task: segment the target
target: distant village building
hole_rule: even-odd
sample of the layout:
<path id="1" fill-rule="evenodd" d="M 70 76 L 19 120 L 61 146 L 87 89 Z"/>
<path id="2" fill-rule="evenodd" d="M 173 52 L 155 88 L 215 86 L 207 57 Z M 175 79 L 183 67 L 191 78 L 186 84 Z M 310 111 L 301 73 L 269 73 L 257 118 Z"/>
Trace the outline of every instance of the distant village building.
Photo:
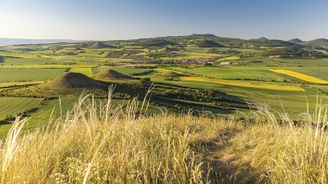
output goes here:
<path id="1" fill-rule="evenodd" d="M 274 59 L 282 57 L 279 55 L 273 55 L 272 56 L 268 56 L 270 59 Z"/>
<path id="2" fill-rule="evenodd" d="M 223 66 L 228 66 L 232 64 L 229 62 L 221 62 L 220 65 Z"/>
<path id="3" fill-rule="evenodd" d="M 240 62 L 233 61 L 235 62 L 229 61 L 224 61 L 226 62 L 221 62 L 220 65 L 223 66 L 237 65 L 241 64 L 240 63 Z"/>

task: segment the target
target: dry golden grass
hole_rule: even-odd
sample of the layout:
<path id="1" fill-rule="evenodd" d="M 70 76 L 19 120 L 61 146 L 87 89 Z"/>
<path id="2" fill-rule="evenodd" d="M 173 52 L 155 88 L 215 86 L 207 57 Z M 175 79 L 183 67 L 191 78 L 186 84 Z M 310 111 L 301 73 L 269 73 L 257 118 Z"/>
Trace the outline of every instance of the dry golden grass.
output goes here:
<path id="1" fill-rule="evenodd" d="M 304 89 L 298 86 L 282 85 L 271 84 L 259 83 L 254 83 L 243 81 L 229 80 L 219 79 L 200 77 L 180 77 L 181 80 L 188 81 L 202 82 L 218 84 L 222 85 L 235 86 L 241 87 L 256 88 L 273 90 L 290 91 L 300 91 L 300 92 L 304 91 Z"/>
<path id="2" fill-rule="evenodd" d="M 327 116 L 327 107 L 320 105 L 312 116 L 307 113 L 304 116 L 304 120 L 296 124 L 289 119 L 286 115 L 282 114 L 279 122 L 273 114 L 266 110 L 261 112 L 262 118 L 257 120 L 255 124 L 247 128 L 243 133 L 236 136 L 231 141 L 233 146 L 225 150 L 223 155 L 233 155 L 239 159 L 235 163 L 240 170 L 250 170 L 249 175 L 252 180 L 259 183 L 290 184 L 308 184 L 306 183 L 324 184 L 328 182 L 328 133 L 326 129 L 328 121 Z M 242 175 L 234 174 L 235 178 L 241 177 L 245 179 Z"/>
<path id="3" fill-rule="evenodd" d="M 328 84 L 328 81 L 324 80 L 308 75 L 293 71 L 284 69 L 272 69 L 274 70 L 270 70 L 276 73 L 278 73 L 290 76 L 307 82 L 317 84 Z"/>
<path id="4" fill-rule="evenodd" d="M 327 108 L 319 105 L 313 116 L 306 114 L 303 121 L 296 124 L 283 114 L 279 120 L 268 109 L 256 113 L 252 121 L 248 123 L 230 119 L 222 119 L 205 117 L 195 117 L 187 114 L 178 116 L 166 114 L 147 116 L 142 113 L 136 114 L 137 101 L 133 101 L 125 108 L 112 106 L 110 100 L 103 106 L 95 104 L 90 96 L 80 100 L 71 113 L 59 119 L 46 128 L 29 132 L 21 132 L 26 120 L 17 120 L 0 147 L 1 183 L 278 183 L 328 183 L 328 134 L 325 130 L 328 121 Z M 140 106 L 147 107 L 146 102 Z"/>
<path id="5" fill-rule="evenodd" d="M 164 114 L 154 117 L 136 116 L 136 101 L 132 102 L 127 108 L 113 107 L 110 101 L 99 110 L 99 106 L 84 97 L 74 108 L 72 112 L 45 129 L 21 134 L 21 130 L 26 120 L 17 120 L 0 148 L 0 162 L 2 169 L 0 173 L 1 183 L 207 183 L 200 156 L 193 152 L 189 145 L 191 138 L 191 131 L 198 131 L 204 127 L 197 127 L 204 121 L 216 127 L 218 121 L 199 119 L 189 116 L 178 117 Z M 141 109 L 146 107 L 145 102 Z"/>

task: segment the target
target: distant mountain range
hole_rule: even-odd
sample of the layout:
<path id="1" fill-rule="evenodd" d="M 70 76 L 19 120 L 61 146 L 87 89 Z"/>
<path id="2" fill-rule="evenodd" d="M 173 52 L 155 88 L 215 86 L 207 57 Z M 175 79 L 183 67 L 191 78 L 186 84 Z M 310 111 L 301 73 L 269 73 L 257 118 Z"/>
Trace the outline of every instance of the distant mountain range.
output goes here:
<path id="1" fill-rule="evenodd" d="M 287 41 L 274 39 L 270 39 L 263 37 L 252 39 L 246 40 L 248 39 L 231 38 L 219 37 L 215 35 L 211 34 L 192 34 L 194 35 L 180 36 L 172 36 L 152 38 L 145 38 L 141 39 L 108 41 L 98 42 L 102 44 L 105 43 L 117 45 L 124 44 L 133 44 L 143 46 L 158 46 L 188 44 L 195 44 L 201 47 L 216 47 L 220 46 L 235 47 L 284 47 L 288 46 L 297 47 L 305 47 L 317 49 L 328 49 L 328 39 L 322 38 L 309 41 L 304 41 L 300 39 L 296 38 Z M 63 39 L 20 39 L 4 38 L 0 38 L 0 46 L 16 45 L 27 44 L 36 44 L 59 43 L 69 43 L 86 42 L 84 41 L 71 40 Z"/>
<path id="2" fill-rule="evenodd" d="M 75 40 L 59 39 L 25 39 L 7 38 L 0 38 L 0 46 L 16 45 L 27 44 L 40 44 L 53 43 L 57 43 L 68 42 L 66 43 L 73 42 L 79 42 Z"/>
<path id="3" fill-rule="evenodd" d="M 321 38 L 319 39 L 308 41 L 303 41 L 297 38 L 286 41 L 284 40 L 270 39 L 263 37 L 258 38 L 254 39 L 247 39 L 233 38 L 219 37 L 215 35 L 211 34 L 192 34 L 194 35 L 178 36 L 172 36 L 152 38 L 148 38 L 129 40 L 105 41 L 103 42 L 112 45 L 124 45 L 126 44 L 142 46 L 154 46 L 177 45 L 184 45 L 193 44 L 197 45 L 201 47 L 212 47 L 210 46 L 216 47 L 221 46 L 241 48 L 245 48 L 278 47 L 291 47 L 304 48 L 323 49 L 328 50 L 328 39 Z"/>

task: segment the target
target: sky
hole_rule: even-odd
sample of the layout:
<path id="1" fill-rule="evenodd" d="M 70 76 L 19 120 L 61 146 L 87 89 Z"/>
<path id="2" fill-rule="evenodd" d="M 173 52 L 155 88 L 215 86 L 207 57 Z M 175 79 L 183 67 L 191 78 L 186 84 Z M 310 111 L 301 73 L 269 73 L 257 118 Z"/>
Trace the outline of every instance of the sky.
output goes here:
<path id="1" fill-rule="evenodd" d="M 328 0 L 0 0 L 0 37 L 13 38 L 46 39 L 104 40 L 109 40 L 178 35 L 199 34 L 209 33 L 225 37 L 251 38 L 266 37 L 273 39 L 283 39 L 300 38 L 304 40 L 319 38 L 328 38 Z"/>

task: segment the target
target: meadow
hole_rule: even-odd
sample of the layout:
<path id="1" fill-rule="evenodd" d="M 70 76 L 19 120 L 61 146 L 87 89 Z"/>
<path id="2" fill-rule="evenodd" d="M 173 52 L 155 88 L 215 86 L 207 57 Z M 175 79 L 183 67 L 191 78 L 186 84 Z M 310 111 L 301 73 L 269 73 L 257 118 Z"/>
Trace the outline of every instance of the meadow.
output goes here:
<path id="1" fill-rule="evenodd" d="M 3 83 L 9 82 L 32 81 L 44 81 L 51 80 L 63 74 L 65 70 L 66 69 L 41 69 L 35 68 L 37 69 L 0 69 L 0 82 Z"/>

